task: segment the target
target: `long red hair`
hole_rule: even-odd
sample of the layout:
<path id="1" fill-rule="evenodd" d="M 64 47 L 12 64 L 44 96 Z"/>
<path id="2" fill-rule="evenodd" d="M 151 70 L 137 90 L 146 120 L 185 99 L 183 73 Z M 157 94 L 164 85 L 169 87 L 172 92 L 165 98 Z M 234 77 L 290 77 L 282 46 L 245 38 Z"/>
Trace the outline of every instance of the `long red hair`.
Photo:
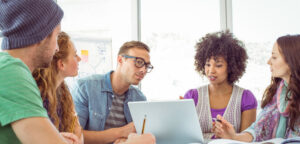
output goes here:
<path id="1" fill-rule="evenodd" d="M 58 37 L 58 42 L 59 50 L 60 51 L 56 52 L 50 65 L 48 68 L 42 68 L 34 70 L 33 75 L 35 79 L 40 90 L 43 101 L 48 101 L 48 114 L 51 119 L 53 123 L 60 132 L 74 132 L 74 121 L 75 119 L 77 123 L 77 117 L 75 115 L 75 111 L 73 102 L 72 97 L 67 86 L 64 81 L 56 88 L 58 84 L 57 76 L 59 72 L 58 65 L 58 60 L 65 60 L 69 54 L 70 49 L 71 45 L 70 37 L 65 32 L 61 32 Z M 58 110 L 58 103 L 56 102 L 60 102 L 61 116 L 62 114 L 61 120 L 59 117 L 57 112 Z"/>
<path id="2" fill-rule="evenodd" d="M 282 56 L 283 56 L 285 61 L 290 69 L 291 72 L 290 79 L 287 90 L 287 94 L 290 94 L 290 96 L 286 95 L 285 99 L 289 101 L 290 101 L 289 114 L 289 128 L 293 130 L 295 130 L 294 128 L 296 124 L 296 123 L 300 118 L 300 64 L 300 59 L 299 55 L 300 47 L 300 35 L 288 35 L 280 37 L 276 41 L 279 47 L 279 51 Z M 272 78 L 271 83 L 265 91 L 263 97 L 261 107 L 264 108 L 272 99 L 276 92 L 277 88 L 279 84 L 282 79 L 280 78 Z"/>

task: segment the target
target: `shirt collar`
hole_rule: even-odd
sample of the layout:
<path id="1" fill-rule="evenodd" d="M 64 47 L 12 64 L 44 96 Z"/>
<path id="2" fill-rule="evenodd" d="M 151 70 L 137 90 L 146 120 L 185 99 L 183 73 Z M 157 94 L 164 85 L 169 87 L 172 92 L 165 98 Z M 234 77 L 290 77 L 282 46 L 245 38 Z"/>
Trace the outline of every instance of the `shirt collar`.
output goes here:
<path id="1" fill-rule="evenodd" d="M 107 73 L 104 75 L 104 83 L 102 91 L 105 91 L 113 93 L 111 81 L 111 74 L 115 71 L 111 71 Z"/>

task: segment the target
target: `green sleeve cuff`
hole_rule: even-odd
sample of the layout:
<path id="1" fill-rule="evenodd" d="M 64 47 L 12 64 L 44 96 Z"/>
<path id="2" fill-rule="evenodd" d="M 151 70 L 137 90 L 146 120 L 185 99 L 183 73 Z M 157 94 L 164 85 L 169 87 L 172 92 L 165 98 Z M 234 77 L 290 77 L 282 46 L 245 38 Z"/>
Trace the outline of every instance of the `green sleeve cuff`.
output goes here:
<path id="1" fill-rule="evenodd" d="M 48 118 L 48 115 L 45 109 L 40 109 L 42 110 L 30 110 L 18 111 L 14 113 L 10 113 L 6 115 L 3 115 L 3 119 L 2 117 L 0 120 L 2 126 L 6 126 L 6 125 L 16 121 L 19 120 L 32 117 L 43 117 Z"/>

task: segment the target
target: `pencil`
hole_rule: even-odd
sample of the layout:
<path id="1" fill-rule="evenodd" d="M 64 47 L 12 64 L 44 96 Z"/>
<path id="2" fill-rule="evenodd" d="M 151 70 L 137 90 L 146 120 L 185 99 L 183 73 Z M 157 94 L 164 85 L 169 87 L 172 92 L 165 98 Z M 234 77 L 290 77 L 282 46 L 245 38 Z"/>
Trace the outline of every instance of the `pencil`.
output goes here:
<path id="1" fill-rule="evenodd" d="M 222 121 L 216 118 L 212 118 L 216 123 L 216 121 L 222 123 Z"/>
<path id="2" fill-rule="evenodd" d="M 144 134 L 145 125 L 146 121 L 146 114 L 143 121 L 143 125 L 141 134 Z"/>

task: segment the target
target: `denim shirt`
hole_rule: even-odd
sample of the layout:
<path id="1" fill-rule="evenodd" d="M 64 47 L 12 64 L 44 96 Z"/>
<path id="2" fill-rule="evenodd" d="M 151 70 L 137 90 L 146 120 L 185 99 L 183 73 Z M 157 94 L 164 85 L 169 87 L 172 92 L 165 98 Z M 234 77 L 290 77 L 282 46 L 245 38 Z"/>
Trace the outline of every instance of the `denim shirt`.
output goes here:
<path id="1" fill-rule="evenodd" d="M 110 107 L 112 106 L 112 101 L 114 96 L 111 84 L 110 74 L 114 71 L 112 71 L 104 75 L 97 74 L 84 78 L 78 80 L 71 93 L 75 104 L 75 108 L 79 118 L 80 125 L 86 130 L 92 130 L 99 131 L 104 130 L 106 120 L 108 116 L 110 111 Z M 128 102 L 133 101 L 144 101 L 147 99 L 140 90 L 132 86 L 130 86 L 128 90 L 125 94 L 124 109 L 124 113 L 127 123 L 132 122 L 132 120 L 128 105 Z"/>

